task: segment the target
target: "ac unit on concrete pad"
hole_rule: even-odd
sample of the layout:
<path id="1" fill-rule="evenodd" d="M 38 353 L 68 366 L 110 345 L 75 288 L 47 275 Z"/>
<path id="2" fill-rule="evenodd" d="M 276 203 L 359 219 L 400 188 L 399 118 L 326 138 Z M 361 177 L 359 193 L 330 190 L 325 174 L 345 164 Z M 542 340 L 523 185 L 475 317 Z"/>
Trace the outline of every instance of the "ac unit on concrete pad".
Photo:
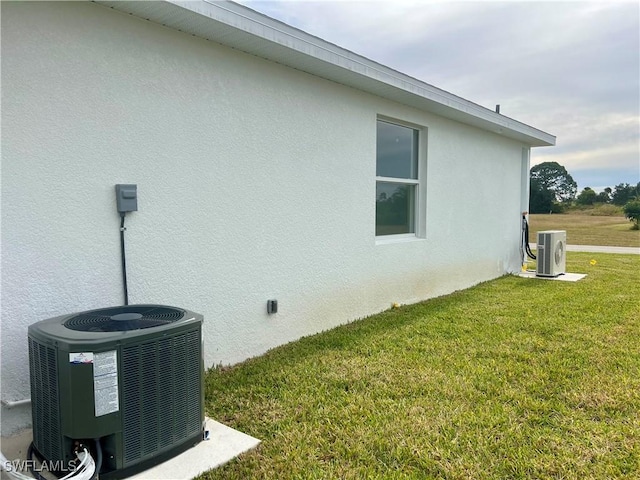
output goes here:
<path id="1" fill-rule="evenodd" d="M 29 325 L 28 332 L 34 448 L 44 460 L 68 462 L 75 458 L 74 449 L 78 442 L 91 448 L 95 459 L 98 447 L 102 454 L 101 479 L 123 478 L 162 462 L 195 445 L 202 440 L 204 423 L 203 355 L 202 346 L 202 316 L 184 309 L 160 305 L 129 305 L 60 316 Z"/>
<path id="2" fill-rule="evenodd" d="M 542 231 L 537 233 L 537 267 L 536 276 L 555 277 L 564 274 L 566 267 L 566 231 L 552 230 L 554 231 Z"/>

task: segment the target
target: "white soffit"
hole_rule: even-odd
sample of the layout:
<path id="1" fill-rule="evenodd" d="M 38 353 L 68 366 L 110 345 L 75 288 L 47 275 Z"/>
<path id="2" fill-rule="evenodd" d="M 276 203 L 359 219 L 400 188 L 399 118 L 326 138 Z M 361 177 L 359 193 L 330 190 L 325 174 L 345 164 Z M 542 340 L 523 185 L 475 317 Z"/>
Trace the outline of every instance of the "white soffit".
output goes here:
<path id="1" fill-rule="evenodd" d="M 204 0 L 187 1 L 183 0 L 153 1 L 110 1 L 94 0 L 99 4 L 187 33 L 342 84 L 495 133 L 517 140 L 532 146 L 555 146 L 555 136 L 517 121 L 380 64 L 233 2 Z"/>

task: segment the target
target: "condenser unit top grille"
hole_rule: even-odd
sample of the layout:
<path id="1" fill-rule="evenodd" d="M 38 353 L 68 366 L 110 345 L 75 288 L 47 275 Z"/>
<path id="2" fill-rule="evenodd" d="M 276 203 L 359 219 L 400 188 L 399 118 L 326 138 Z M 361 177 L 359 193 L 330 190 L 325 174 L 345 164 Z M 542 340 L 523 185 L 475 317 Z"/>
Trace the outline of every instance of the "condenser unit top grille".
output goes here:
<path id="1" fill-rule="evenodd" d="M 113 332 L 145 329 L 176 322 L 184 317 L 185 311 L 171 307 L 152 305 L 132 305 L 87 311 L 71 317 L 64 322 L 65 327 L 72 330 L 88 332 Z"/>

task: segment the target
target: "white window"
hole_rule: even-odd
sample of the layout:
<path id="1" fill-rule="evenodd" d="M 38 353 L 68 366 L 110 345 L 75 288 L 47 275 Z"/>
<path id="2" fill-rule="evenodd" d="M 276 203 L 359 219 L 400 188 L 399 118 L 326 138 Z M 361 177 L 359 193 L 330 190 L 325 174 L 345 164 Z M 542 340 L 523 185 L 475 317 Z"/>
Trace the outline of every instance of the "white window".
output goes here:
<path id="1" fill-rule="evenodd" d="M 377 127 L 376 196 L 376 236 L 412 234 L 416 236 L 419 232 L 418 222 L 420 190 L 420 130 L 384 120 L 377 120 Z"/>

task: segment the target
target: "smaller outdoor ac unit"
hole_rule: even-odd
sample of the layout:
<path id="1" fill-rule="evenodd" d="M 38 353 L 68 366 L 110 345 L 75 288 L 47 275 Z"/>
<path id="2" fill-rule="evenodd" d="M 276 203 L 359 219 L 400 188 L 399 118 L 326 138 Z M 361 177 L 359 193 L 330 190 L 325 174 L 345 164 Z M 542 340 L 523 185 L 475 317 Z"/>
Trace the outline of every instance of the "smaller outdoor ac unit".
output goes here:
<path id="1" fill-rule="evenodd" d="M 565 273 L 566 263 L 566 231 L 553 230 L 555 231 L 542 231 L 537 233 L 537 267 L 536 276 L 556 277 Z"/>

